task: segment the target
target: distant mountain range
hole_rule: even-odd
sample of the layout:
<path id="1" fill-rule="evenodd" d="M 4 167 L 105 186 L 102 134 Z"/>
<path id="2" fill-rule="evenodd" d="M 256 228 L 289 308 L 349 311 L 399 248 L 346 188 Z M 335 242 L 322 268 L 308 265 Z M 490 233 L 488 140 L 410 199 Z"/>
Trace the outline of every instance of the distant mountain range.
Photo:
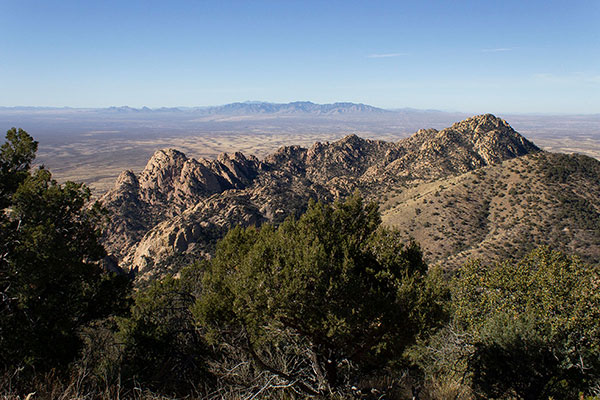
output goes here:
<path id="1" fill-rule="evenodd" d="M 161 108 L 151 109 L 147 107 L 138 108 L 134 108 L 126 106 L 118 107 L 111 107 L 104 109 L 97 109 L 100 111 L 119 113 L 146 113 L 183 112 L 210 115 L 241 115 L 264 114 L 308 114 L 317 115 L 372 113 L 385 113 L 390 111 L 360 103 L 342 102 L 338 102 L 331 104 L 318 104 L 307 101 L 299 101 L 287 103 L 276 103 L 247 101 L 249 102 L 239 102 L 216 106 L 202 107 Z"/>
<path id="2" fill-rule="evenodd" d="M 261 101 L 245 101 L 213 106 L 201 106 L 191 107 L 187 106 L 177 107 L 164 107 L 152 108 L 145 106 L 138 108 L 127 106 L 114 106 L 102 108 L 80 107 L 12 106 L 14 107 L 0 106 L 0 112 L 4 113 L 19 112 L 40 112 L 89 113 L 136 114 L 169 114 L 167 113 L 210 115 L 242 115 L 265 114 L 302 114 L 325 115 L 348 114 L 408 114 L 431 115 L 435 114 L 466 115 L 462 111 L 445 111 L 434 109 L 421 109 L 409 107 L 383 109 L 362 103 L 344 102 L 338 102 L 326 104 L 320 104 L 307 101 L 297 101 L 286 103 L 277 103 Z M 600 117 L 600 113 L 590 114 L 576 114 L 518 113 L 509 115 L 536 116 L 550 116 L 585 115 L 589 117 Z"/>
<path id="3" fill-rule="evenodd" d="M 387 113 L 392 111 L 360 103 L 344 102 L 338 102 L 330 104 L 318 104 L 307 101 L 299 101 L 287 103 L 279 103 L 249 101 L 245 102 L 237 102 L 218 106 L 196 107 L 171 107 L 151 108 L 147 107 L 137 108 L 126 106 L 116 106 L 105 108 L 82 108 L 60 107 L 0 107 L 0 110 L 11 111 L 85 111 L 90 112 L 128 114 L 155 113 L 191 113 L 203 115 L 240 115 L 263 114 L 308 114 L 319 115 L 373 113 Z M 412 109 L 401 109 L 396 111 L 417 111 Z"/>
<path id="4" fill-rule="evenodd" d="M 338 102 L 331 104 L 317 104 L 306 101 L 298 101 L 289 103 L 272 103 L 262 102 L 258 103 L 254 102 L 234 103 L 221 106 L 207 108 L 206 111 L 212 114 L 253 114 L 258 113 L 262 114 L 267 113 L 294 114 L 298 113 L 321 114 L 365 113 L 384 113 L 389 111 L 360 103 Z"/>

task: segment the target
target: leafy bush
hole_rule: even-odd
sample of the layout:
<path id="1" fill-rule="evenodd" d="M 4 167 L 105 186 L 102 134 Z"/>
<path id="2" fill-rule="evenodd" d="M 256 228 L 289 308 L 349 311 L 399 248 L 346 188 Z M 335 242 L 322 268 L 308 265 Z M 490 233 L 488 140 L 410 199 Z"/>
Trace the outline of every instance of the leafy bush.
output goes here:
<path id="1" fill-rule="evenodd" d="M 469 344 L 473 348 L 467 366 L 475 390 L 486 398 L 498 398 L 505 394 L 525 399 L 544 398 L 551 396 L 562 398 L 576 398 L 579 391 L 589 391 L 599 377 L 600 345 L 600 294 L 597 289 L 600 282 L 599 267 L 583 264 L 580 260 L 542 247 L 533 251 L 517 263 L 505 263 L 489 268 L 477 263 L 467 264 L 461 271 L 453 286 L 454 323 L 473 337 Z"/>

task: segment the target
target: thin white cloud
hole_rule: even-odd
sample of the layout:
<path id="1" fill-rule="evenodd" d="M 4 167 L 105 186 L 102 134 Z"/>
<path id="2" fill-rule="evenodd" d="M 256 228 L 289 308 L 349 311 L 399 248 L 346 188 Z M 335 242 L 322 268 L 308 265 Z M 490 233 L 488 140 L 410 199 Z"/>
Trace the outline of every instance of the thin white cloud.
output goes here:
<path id="1" fill-rule="evenodd" d="M 483 49 L 480 51 L 485 52 L 504 52 L 511 51 L 514 49 L 510 48 L 489 48 L 487 49 Z"/>
<path id="2" fill-rule="evenodd" d="M 366 57 L 369 58 L 390 58 L 397 57 L 406 56 L 409 54 L 407 53 L 381 53 L 379 54 L 371 54 Z"/>

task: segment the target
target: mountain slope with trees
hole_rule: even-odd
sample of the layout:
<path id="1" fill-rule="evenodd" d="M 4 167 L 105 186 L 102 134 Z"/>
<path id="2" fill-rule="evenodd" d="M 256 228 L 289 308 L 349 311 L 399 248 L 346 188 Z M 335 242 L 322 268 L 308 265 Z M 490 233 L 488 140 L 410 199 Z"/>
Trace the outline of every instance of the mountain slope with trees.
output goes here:
<path id="1" fill-rule="evenodd" d="M 479 258 L 491 261 L 498 261 L 513 257 L 521 257 L 539 245 L 549 245 L 566 252 L 579 255 L 586 261 L 597 263 L 600 259 L 600 162 L 587 156 L 549 153 L 536 153 L 483 168 L 464 174 L 415 186 L 407 190 L 389 194 L 382 206 L 382 219 L 386 225 L 398 227 L 403 233 L 405 238 L 414 237 L 423 247 L 428 263 L 441 263 L 446 269 L 455 269 L 470 258 Z"/>
<path id="2" fill-rule="evenodd" d="M 103 271 L 105 250 L 99 242 L 103 211 L 98 204 L 85 206 L 90 194 L 84 186 L 71 182 L 59 186 L 45 168 L 30 169 L 38 144 L 23 130 L 11 129 L 0 149 L 0 192 L 4 200 L 0 234 L 0 395 L 7 398 L 118 398 L 279 399 L 302 398 L 329 399 L 484 399 L 598 399 L 600 395 L 600 325 L 599 266 L 545 247 L 538 247 L 517 260 L 511 253 L 499 262 L 470 261 L 448 274 L 425 262 L 421 248 L 398 228 L 382 226 L 378 203 L 364 200 L 358 192 L 331 203 L 310 200 L 298 216 L 290 215 L 280 222 L 232 228 L 217 245 L 212 258 L 197 257 L 174 275 L 155 276 L 143 287 L 132 290 L 129 276 Z M 598 162 L 584 157 L 536 153 L 454 177 L 471 179 L 473 174 L 500 198 L 505 182 L 536 185 L 517 163 L 531 167 L 530 174 L 548 187 L 544 193 L 561 203 L 546 203 L 549 215 L 554 215 L 559 229 L 580 224 L 590 231 L 596 230 L 592 189 L 598 178 Z M 507 162 L 523 181 L 496 175 Z M 475 227 L 482 220 L 475 214 L 470 215 Z M 165 201 L 161 193 L 151 201 Z"/>

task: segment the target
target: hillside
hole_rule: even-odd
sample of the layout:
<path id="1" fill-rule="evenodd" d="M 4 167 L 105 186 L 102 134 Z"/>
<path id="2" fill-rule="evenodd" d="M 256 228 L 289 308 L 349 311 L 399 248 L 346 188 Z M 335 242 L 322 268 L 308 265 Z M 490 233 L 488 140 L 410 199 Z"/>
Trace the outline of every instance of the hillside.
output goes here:
<path id="1" fill-rule="evenodd" d="M 423 247 L 427 261 L 431 263 L 439 263 L 447 269 L 453 269 L 461 265 L 470 257 L 496 261 L 521 257 L 537 246 L 546 244 L 566 252 L 579 255 L 587 261 L 596 262 L 600 259 L 600 163 L 596 160 L 585 156 L 548 153 L 537 153 L 506 161 L 500 164 L 481 168 L 471 172 L 415 186 L 407 190 L 389 195 L 381 204 L 383 224 L 397 227 L 408 237 L 414 237 Z"/>
<path id="2" fill-rule="evenodd" d="M 589 225 L 597 209 L 597 161 L 585 157 L 547 154 L 513 130 L 507 122 L 488 114 L 469 118 L 442 130 L 420 130 L 412 136 L 394 143 L 364 139 L 351 135 L 335 142 L 316 143 L 309 148 L 287 146 L 261 160 L 239 153 L 223 154 L 216 159 L 191 159 L 173 149 L 162 150 L 155 153 L 139 176 L 129 171 L 122 173 L 113 189 L 101 198 L 112 214 L 104 243 L 122 266 L 135 269 L 145 278 L 173 270 L 195 258 L 211 254 L 217 241 L 231 226 L 281 222 L 288 215 L 301 214 L 310 198 L 329 201 L 348 195 L 357 189 L 366 197 L 382 204 L 384 223 L 399 227 L 423 244 L 428 262 L 442 262 L 452 269 L 470 256 L 493 257 L 505 254 L 520 254 L 536 244 L 560 240 L 567 248 L 592 259 L 597 256 L 597 243 Z M 556 182 L 564 174 L 570 178 Z"/>
<path id="3" fill-rule="evenodd" d="M 262 393 L 269 398 L 307 397 L 322 398 L 407 398 L 424 387 L 424 398 L 493 398 L 513 392 L 520 398 L 570 398 L 569 393 L 594 393 L 597 376 L 600 300 L 598 293 L 599 162 L 588 157 L 543 153 L 503 122 L 489 115 L 472 118 L 442 131 L 424 131 L 400 143 L 376 142 L 349 136 L 337 142 L 284 148 L 262 161 L 239 153 L 212 160 L 194 160 L 175 150 L 157 151 L 140 176 L 126 171 L 105 201 L 113 212 L 113 239 L 131 240 L 121 258 L 137 271 L 136 284 L 106 259 L 97 232 L 104 215 L 85 186 L 71 182 L 59 185 L 48 170 L 31 167 L 38 144 L 23 129 L 10 129 L 0 150 L 2 166 L 4 261 L 0 351 L 9 382 L 0 389 L 7 398 L 36 397 L 44 398 L 118 397 L 221 398 L 250 398 Z M 229 226 L 276 222 L 306 206 L 305 197 L 329 199 L 344 195 L 332 193 L 332 181 L 347 190 L 356 188 L 383 205 L 385 222 L 401 230 L 379 229 L 382 222 L 377 203 L 365 202 L 357 192 L 334 204 L 309 202 L 305 212 L 276 226 L 230 230 L 215 253 L 213 245 Z M 485 389 L 477 375 L 481 369 L 510 389 Z M 427 266 L 437 262 L 452 271 L 470 257 L 484 258 L 484 263 L 465 263 L 455 276 Z M 589 263 L 547 247 L 527 250 L 542 243 L 583 256 Z M 545 372 L 534 388 L 521 384 L 541 370 Z M 416 243 L 407 241 L 413 235 L 424 244 L 426 260 Z M 397 164 L 410 159 L 402 176 Z M 494 357 L 478 358 L 482 350 Z M 491 260 L 506 262 L 497 269 Z"/>

